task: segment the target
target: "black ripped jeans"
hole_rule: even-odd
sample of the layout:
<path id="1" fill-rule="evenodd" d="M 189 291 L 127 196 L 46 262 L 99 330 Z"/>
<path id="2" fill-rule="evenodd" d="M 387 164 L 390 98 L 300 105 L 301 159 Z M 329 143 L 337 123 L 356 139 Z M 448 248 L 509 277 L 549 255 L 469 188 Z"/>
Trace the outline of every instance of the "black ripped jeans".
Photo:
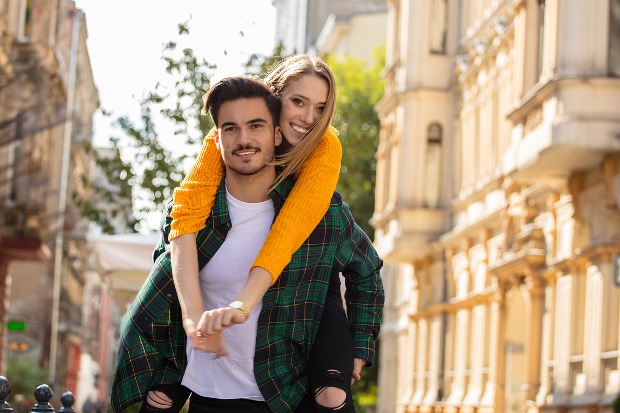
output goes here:
<path id="1" fill-rule="evenodd" d="M 308 369 L 310 385 L 310 394 L 305 398 L 297 409 L 295 413 L 324 412 L 354 413 L 355 409 L 353 403 L 351 389 L 351 382 L 353 367 L 353 342 L 349 325 L 342 301 L 340 290 L 340 282 L 338 274 L 332 278 L 329 288 L 328 294 L 315 340 L 311 350 Z M 343 390 L 346 394 L 346 399 L 343 405 L 336 407 L 324 407 L 316 403 L 315 398 L 324 388 L 333 387 Z"/>

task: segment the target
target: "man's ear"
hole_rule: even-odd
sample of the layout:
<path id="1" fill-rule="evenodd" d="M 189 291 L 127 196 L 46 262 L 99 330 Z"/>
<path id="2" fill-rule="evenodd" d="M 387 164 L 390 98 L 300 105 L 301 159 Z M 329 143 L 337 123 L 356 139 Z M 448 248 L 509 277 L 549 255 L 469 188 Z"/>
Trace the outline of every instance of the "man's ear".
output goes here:
<path id="1" fill-rule="evenodd" d="M 214 140 L 217 148 L 220 149 L 220 144 L 219 129 L 215 129 L 214 134 Z"/>
<path id="2" fill-rule="evenodd" d="M 276 126 L 275 129 L 275 138 L 274 143 L 275 141 L 275 146 L 279 146 L 282 142 L 283 137 L 282 135 L 282 131 L 280 127 L 281 126 Z"/>

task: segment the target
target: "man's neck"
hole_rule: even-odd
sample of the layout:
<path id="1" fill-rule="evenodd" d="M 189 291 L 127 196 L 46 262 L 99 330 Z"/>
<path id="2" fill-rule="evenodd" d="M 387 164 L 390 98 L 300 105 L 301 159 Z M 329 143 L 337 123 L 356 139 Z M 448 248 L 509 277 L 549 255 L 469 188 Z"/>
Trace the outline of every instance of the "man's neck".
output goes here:
<path id="1" fill-rule="evenodd" d="M 228 192 L 237 199 L 243 202 L 251 203 L 262 202 L 269 199 L 269 189 L 275 179 L 275 168 L 267 167 L 260 172 L 252 175 L 241 175 L 233 171 L 227 170 L 225 179 Z"/>

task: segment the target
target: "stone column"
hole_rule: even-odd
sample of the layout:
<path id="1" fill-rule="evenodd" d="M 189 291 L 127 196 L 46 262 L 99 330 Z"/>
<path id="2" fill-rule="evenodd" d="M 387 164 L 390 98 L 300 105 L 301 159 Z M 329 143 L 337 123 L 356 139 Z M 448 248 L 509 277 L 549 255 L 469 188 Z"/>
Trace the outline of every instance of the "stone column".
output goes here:
<path id="1" fill-rule="evenodd" d="M 456 310 L 455 321 L 455 338 L 453 347 L 454 353 L 454 379 L 450 391 L 450 395 L 446 403 L 449 406 L 457 406 L 461 405 L 466 390 L 465 385 L 466 378 L 465 377 L 470 347 L 469 339 L 469 325 L 470 311 L 467 307 Z"/>
<path id="2" fill-rule="evenodd" d="M 10 262 L 7 258 L 0 256 L 0 333 L 0 375 L 5 376 L 6 374 L 6 361 L 5 357 L 6 351 L 7 333 L 6 329 L 8 312 L 10 281 L 9 264 Z"/>
<path id="3" fill-rule="evenodd" d="M 542 279 L 537 271 L 528 268 L 526 276 L 527 301 L 526 312 L 526 331 L 525 356 L 527 361 L 526 372 L 526 381 L 524 389 L 524 400 L 534 400 L 540 386 L 542 319 L 544 304 L 544 288 Z"/>
<path id="4" fill-rule="evenodd" d="M 555 359 L 554 374 L 553 398 L 552 405 L 565 404 L 569 402 L 571 396 L 573 383 L 571 381 L 570 362 L 569 358 L 573 349 L 577 344 L 574 338 L 575 333 L 573 323 L 578 319 L 576 306 L 579 301 L 578 297 L 580 284 L 576 266 L 571 265 L 567 272 L 558 277 L 556 283 L 556 302 L 554 320 L 555 327 L 554 336 L 554 361 Z"/>
<path id="5" fill-rule="evenodd" d="M 585 383 L 585 388 L 582 394 L 574 396 L 573 400 L 585 403 L 597 403 L 601 401 L 605 387 L 606 378 L 602 369 L 602 353 L 611 350 L 610 346 L 606 341 L 611 332 L 618 327 L 618 289 L 613 287 L 611 254 L 604 254 L 603 256 L 599 255 L 590 261 L 586 267 L 586 285 L 585 322 L 584 343 L 583 379 Z M 610 325 L 614 321 L 616 326 Z"/>
<path id="6" fill-rule="evenodd" d="M 471 326 L 472 331 L 471 338 L 471 350 L 469 353 L 471 358 L 470 365 L 470 375 L 469 384 L 466 396 L 462 404 L 471 405 L 478 405 L 483 391 L 483 383 L 484 353 L 488 348 L 489 343 L 485 343 L 486 304 L 479 304 L 472 309 Z"/>
<path id="7" fill-rule="evenodd" d="M 501 282 L 490 306 L 489 340 L 489 376 L 484 393 L 480 401 L 479 413 L 504 413 L 505 391 L 505 353 L 504 348 L 506 321 L 505 295 L 508 287 L 505 282 Z"/>
<path id="8" fill-rule="evenodd" d="M 554 323 L 556 287 L 556 273 L 551 273 L 547 278 L 545 297 L 545 306 L 543 316 L 543 332 L 541 350 L 542 354 L 541 379 L 541 386 L 536 397 L 536 405 L 542 405 L 547 404 L 547 397 L 551 389 L 551 379 L 549 362 L 553 360 L 553 348 L 555 327 Z"/>

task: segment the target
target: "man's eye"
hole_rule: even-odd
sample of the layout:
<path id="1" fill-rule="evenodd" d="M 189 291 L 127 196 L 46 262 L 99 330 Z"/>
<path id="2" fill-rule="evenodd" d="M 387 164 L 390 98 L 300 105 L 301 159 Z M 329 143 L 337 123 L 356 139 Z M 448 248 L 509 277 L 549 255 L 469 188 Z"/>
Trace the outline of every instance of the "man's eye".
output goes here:
<path id="1" fill-rule="evenodd" d="M 227 132 L 236 130 L 236 128 L 231 126 L 232 127 L 228 127 L 224 128 L 224 131 Z"/>

